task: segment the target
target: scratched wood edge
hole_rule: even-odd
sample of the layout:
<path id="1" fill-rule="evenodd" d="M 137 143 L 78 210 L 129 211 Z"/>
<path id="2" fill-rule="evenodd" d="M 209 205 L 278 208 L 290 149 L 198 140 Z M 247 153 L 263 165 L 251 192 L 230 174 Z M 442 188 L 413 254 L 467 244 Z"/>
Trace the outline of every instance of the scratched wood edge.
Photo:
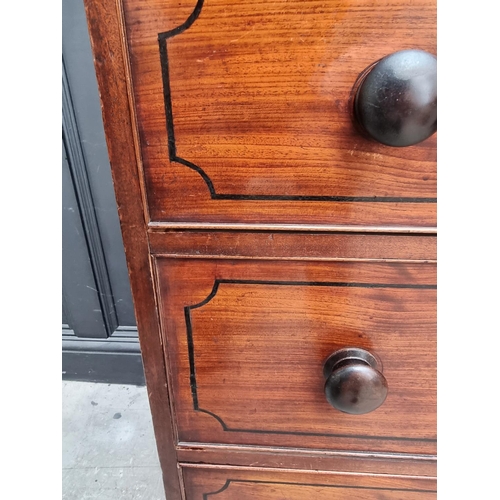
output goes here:
<path id="1" fill-rule="evenodd" d="M 101 103 L 103 120 L 116 198 L 134 303 L 148 394 L 166 495 L 169 500 L 182 500 L 183 494 L 180 471 L 177 466 L 177 457 L 174 438 L 174 428 L 169 409 L 170 404 L 155 296 L 147 235 L 147 215 L 144 211 L 144 193 L 138 171 L 140 167 L 136 133 L 127 70 L 126 55 L 124 51 L 122 9 L 121 0 L 84 0 L 85 7 Z"/>
<path id="2" fill-rule="evenodd" d="M 297 448 L 284 448 L 274 447 L 226 445 L 209 443 L 179 442 L 177 448 L 179 462 L 228 466 L 247 466 L 251 463 L 252 467 L 315 470 L 335 472 L 404 475 L 412 475 L 435 478 L 437 474 L 437 457 L 433 455 L 414 455 L 393 453 L 334 451 Z"/>
<path id="3" fill-rule="evenodd" d="M 129 110 L 131 118 L 133 124 L 132 129 L 132 134 L 134 138 L 135 151 L 136 157 L 138 178 L 141 190 L 142 206 L 147 222 L 151 222 L 147 192 L 145 182 L 144 167 L 142 157 L 142 150 L 140 142 L 139 126 L 136 109 L 133 86 L 132 72 L 130 64 L 130 57 L 127 42 L 125 18 L 123 0 L 116 0 L 118 20 L 120 26 L 122 47 L 122 52 L 125 56 L 123 60 L 125 76 L 126 77 L 127 95 L 129 103 Z"/>
<path id="4" fill-rule="evenodd" d="M 382 258 L 378 259 L 364 258 L 336 258 L 324 257 L 326 258 L 293 256 L 289 257 L 275 257 L 249 256 L 203 255 L 167 253 L 155 253 L 155 257 L 162 258 L 198 259 L 235 260 L 249 260 L 253 261 L 257 260 L 268 261 L 286 261 L 309 262 L 347 262 L 370 263 L 387 263 L 410 264 L 437 264 L 437 259 L 401 259 L 397 258 L 393 259 L 389 258 L 386 259 Z"/>
<path id="5" fill-rule="evenodd" d="M 427 481 L 435 479 L 412 474 L 410 475 L 379 474 L 369 473 L 347 472 L 334 471 L 312 470 L 299 469 L 275 468 L 252 466 L 226 466 L 222 467 L 215 464 L 201 464 L 185 463 L 181 462 L 180 465 L 185 468 L 202 469 L 207 470 L 211 469 L 215 470 L 242 471 L 246 471 L 252 473 L 262 472 L 265 473 L 285 473 L 304 474 L 313 476 L 316 475 L 320 475 L 334 477 L 339 476 L 350 477 L 381 477 L 387 479 L 391 478 L 396 479 L 421 479 Z"/>
<path id="6" fill-rule="evenodd" d="M 420 486 L 426 489 L 436 489 L 436 478 L 416 475 L 407 475 L 381 474 L 331 471 L 300 469 L 272 468 L 235 466 L 208 465 L 187 463 L 181 462 L 180 466 L 187 471 L 207 473 L 213 472 L 234 480 L 254 478 L 266 482 L 266 478 L 272 483 L 288 481 L 299 484 L 302 478 L 307 478 L 307 483 L 313 483 L 321 478 L 331 484 L 335 484 L 339 481 L 347 481 L 345 485 L 383 488 L 385 484 L 388 488 L 392 483 L 396 482 L 401 490 L 409 489 Z"/>
<path id="7" fill-rule="evenodd" d="M 283 231 L 306 232 L 343 232 L 350 233 L 354 232 L 373 233 L 408 234 L 414 234 L 437 235 L 437 227 L 417 226 L 375 226 L 355 225 L 287 224 L 251 223 L 235 223 L 181 222 L 167 222 L 151 221 L 148 225 L 150 232 L 161 232 L 173 230 L 193 230 L 222 231 L 250 231 L 254 230 L 265 231 Z"/>
<path id="8" fill-rule="evenodd" d="M 328 232 L 318 233 L 247 231 L 190 231 L 181 230 L 175 231 L 149 233 L 150 252 L 157 256 L 169 256 L 183 258 L 219 258 L 269 260 L 338 261 L 353 260 L 357 261 L 404 262 L 435 262 L 437 258 L 437 238 L 432 235 L 397 235 L 390 233 L 346 233 Z"/>

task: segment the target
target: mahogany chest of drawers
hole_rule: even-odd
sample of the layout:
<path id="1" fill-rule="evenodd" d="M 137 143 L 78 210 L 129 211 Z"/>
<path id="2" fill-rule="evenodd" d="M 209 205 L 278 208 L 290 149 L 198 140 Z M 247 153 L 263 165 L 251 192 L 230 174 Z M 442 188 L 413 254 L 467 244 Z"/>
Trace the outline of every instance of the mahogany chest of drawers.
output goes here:
<path id="1" fill-rule="evenodd" d="M 132 287 L 152 415 L 168 500 L 318 499 L 420 500 L 436 498 L 436 265 L 435 4 L 433 0 L 359 0 L 250 2 L 241 0 L 85 0 L 109 151 Z"/>

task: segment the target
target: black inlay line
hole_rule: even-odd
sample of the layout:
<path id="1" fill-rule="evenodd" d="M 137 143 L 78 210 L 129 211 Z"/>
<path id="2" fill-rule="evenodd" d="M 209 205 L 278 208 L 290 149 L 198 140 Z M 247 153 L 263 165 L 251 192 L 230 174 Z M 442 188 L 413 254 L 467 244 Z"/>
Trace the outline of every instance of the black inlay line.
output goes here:
<path id="1" fill-rule="evenodd" d="M 263 484 L 275 485 L 298 486 L 303 486 L 327 488 L 361 489 L 364 490 L 395 491 L 421 493 L 436 493 L 437 490 L 396 488 L 386 487 L 372 487 L 364 486 L 342 485 L 317 484 L 313 483 L 286 482 L 276 481 L 251 480 L 239 479 L 227 479 L 222 488 L 216 491 L 203 494 L 203 500 L 207 500 L 209 496 L 214 496 L 228 489 L 231 483 Z"/>
<path id="2" fill-rule="evenodd" d="M 219 285 L 219 281 L 216 280 L 210 293 L 204 300 L 194 305 L 184 307 L 184 312 L 186 324 L 189 356 L 190 372 L 190 384 L 194 408 L 195 410 L 204 412 L 212 416 L 220 422 L 225 431 L 226 430 L 226 426 L 222 419 L 213 413 L 199 408 L 198 401 L 196 379 L 196 373 L 194 357 L 194 346 L 192 332 L 191 315 L 190 310 L 201 307 L 206 304 L 216 295 Z"/>
<path id="3" fill-rule="evenodd" d="M 190 384 L 193 402 L 194 409 L 199 411 L 198 401 L 196 381 L 196 377 L 194 357 L 194 348 L 193 343 L 192 332 L 191 317 L 189 308 L 185 306 L 184 310 L 186 325 L 189 356 L 190 372 Z"/>
<path id="4" fill-rule="evenodd" d="M 171 161 L 175 161 L 197 172 L 202 178 L 206 184 L 209 190 L 212 199 L 220 199 L 220 195 L 216 194 L 212 181 L 202 168 L 180 157 L 177 156 Z"/>
<path id="5" fill-rule="evenodd" d="M 240 200 L 263 201 L 287 201 L 332 202 L 374 202 L 397 203 L 436 203 L 438 198 L 383 197 L 379 197 L 375 196 L 369 197 L 339 196 L 314 196 L 292 195 L 251 195 L 229 194 L 215 194 L 214 199 L 225 200 Z"/>
<path id="6" fill-rule="evenodd" d="M 318 202 L 348 202 L 413 203 L 436 203 L 438 198 L 420 197 L 385 197 L 373 196 L 369 197 L 343 196 L 314 196 L 292 195 L 261 195 L 239 194 L 221 194 L 217 193 L 212 181 L 206 172 L 199 166 L 177 155 L 176 146 L 172 105 L 167 44 L 167 40 L 186 31 L 198 18 L 203 6 L 204 0 L 198 0 L 194 10 L 185 22 L 174 29 L 158 34 L 159 48 L 162 77 L 164 102 L 169 156 L 169 160 L 185 166 L 195 171 L 201 176 L 208 188 L 211 199 L 218 200 L 247 201 L 295 201 Z"/>
<path id="7" fill-rule="evenodd" d="M 183 32 L 186 30 L 196 21 L 200 14 L 203 6 L 204 0 L 198 0 L 196 5 L 193 11 L 184 23 L 173 29 L 165 32 L 159 33 L 158 38 L 162 40 L 170 38 Z"/>
<path id="8" fill-rule="evenodd" d="M 437 440 L 433 438 L 412 438 L 402 437 L 384 436 L 364 435 L 360 434 L 348 435 L 332 433 L 319 433 L 295 431 L 283 431 L 271 430 L 253 429 L 229 428 L 221 418 L 212 412 L 200 408 L 196 408 L 194 410 L 209 414 L 217 419 L 225 432 L 246 433 L 258 434 L 287 435 L 300 436 L 319 437 L 338 438 L 361 439 L 365 440 L 386 441 L 417 442 L 426 442 L 433 443 Z"/>
<path id="9" fill-rule="evenodd" d="M 172 110 L 170 86 L 168 58 L 166 40 L 162 39 L 159 39 L 159 45 L 161 62 L 165 109 L 169 156 L 170 161 L 174 161 L 176 157 L 176 150 L 174 132 L 173 115 Z"/>
<path id="10" fill-rule="evenodd" d="M 171 98 L 169 71 L 168 56 L 166 38 L 159 38 L 160 55 L 162 72 L 163 89 L 166 120 L 169 157 L 169 161 L 179 163 L 197 172 L 204 180 L 209 190 L 212 199 L 217 196 L 215 189 L 211 180 L 202 168 L 176 155 L 176 148 L 173 116 Z"/>
<path id="11" fill-rule="evenodd" d="M 406 289 L 410 288 L 417 289 L 437 289 L 437 285 L 423 284 L 394 284 L 366 283 L 344 282 L 320 282 L 298 281 L 280 281 L 258 280 L 238 280 L 218 279 L 215 283 L 240 284 L 271 285 L 300 286 L 316 286 L 339 287 L 370 288 L 391 288 Z"/>
<path id="12" fill-rule="evenodd" d="M 207 493 L 203 493 L 203 500 L 207 500 L 208 496 L 210 496 L 218 494 L 222 492 L 228 488 L 232 481 L 233 483 L 234 481 L 235 480 L 228 479 L 222 487 L 218 490 L 214 492 Z"/>
<path id="13" fill-rule="evenodd" d="M 231 428 L 216 414 L 199 406 L 196 376 L 195 356 L 192 324 L 191 317 L 191 310 L 202 307 L 212 300 L 217 293 L 220 284 L 238 284 L 290 286 L 318 286 L 341 287 L 374 288 L 409 289 L 437 289 L 437 285 L 405 284 L 385 284 L 363 283 L 333 282 L 282 281 L 216 279 L 209 295 L 202 301 L 193 305 L 184 307 L 184 313 L 186 325 L 188 353 L 190 372 L 190 385 L 194 410 L 208 414 L 217 420 L 221 425 L 223 431 L 229 432 L 284 435 L 327 437 L 398 441 L 436 442 L 436 439 L 426 438 L 416 438 L 385 436 L 353 435 L 291 431 L 285 431 Z"/>
<path id="14" fill-rule="evenodd" d="M 202 301 L 194 305 L 188 306 L 189 309 L 193 309 L 201 307 L 211 301 L 212 299 L 216 294 L 218 290 L 219 285 L 222 281 L 218 279 L 216 279 L 214 283 L 213 287 L 209 295 Z"/>

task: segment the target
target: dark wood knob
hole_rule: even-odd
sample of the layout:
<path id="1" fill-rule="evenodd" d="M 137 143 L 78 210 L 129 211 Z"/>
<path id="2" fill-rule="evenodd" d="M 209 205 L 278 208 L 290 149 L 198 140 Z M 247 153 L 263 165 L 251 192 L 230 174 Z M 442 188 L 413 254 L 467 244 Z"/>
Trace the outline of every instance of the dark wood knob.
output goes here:
<path id="1" fill-rule="evenodd" d="M 354 117 L 361 130 L 368 136 L 385 145 L 399 147 L 414 145 L 426 139 L 436 132 L 437 124 L 437 61 L 435 56 L 420 50 L 403 50 L 387 56 L 366 69 L 355 84 Z"/>
<path id="2" fill-rule="evenodd" d="M 326 379 L 324 390 L 327 401 L 335 408 L 345 413 L 354 414 L 363 414 L 368 413 L 376 409 L 385 401 L 388 391 L 387 381 L 382 373 L 382 365 L 379 358 L 367 351 L 359 348 L 344 348 L 332 354 L 325 363 L 323 372 Z"/>

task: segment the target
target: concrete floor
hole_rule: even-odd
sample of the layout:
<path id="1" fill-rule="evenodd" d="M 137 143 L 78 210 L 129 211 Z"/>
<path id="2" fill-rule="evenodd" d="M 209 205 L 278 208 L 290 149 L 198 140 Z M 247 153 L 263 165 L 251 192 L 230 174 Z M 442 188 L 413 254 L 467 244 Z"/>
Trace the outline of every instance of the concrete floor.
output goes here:
<path id="1" fill-rule="evenodd" d="M 63 500 L 165 500 L 161 474 L 151 420 L 150 410 L 145 387 L 74 382 L 63 382 L 63 436 L 63 465 L 62 478 Z"/>

